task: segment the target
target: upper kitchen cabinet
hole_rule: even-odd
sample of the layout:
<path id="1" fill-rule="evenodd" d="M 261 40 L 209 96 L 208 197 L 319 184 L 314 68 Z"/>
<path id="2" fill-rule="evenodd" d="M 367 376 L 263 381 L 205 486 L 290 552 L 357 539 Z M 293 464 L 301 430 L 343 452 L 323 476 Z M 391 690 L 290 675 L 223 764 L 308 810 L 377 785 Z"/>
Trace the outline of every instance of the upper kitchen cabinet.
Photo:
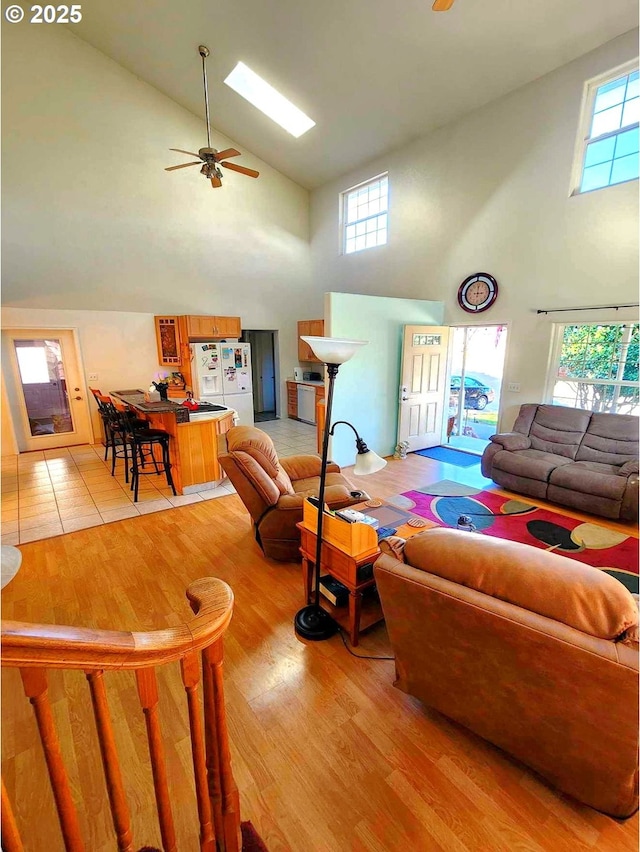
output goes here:
<path id="1" fill-rule="evenodd" d="M 241 317 L 206 316 L 190 315 L 186 317 L 186 328 L 188 339 L 197 339 L 208 340 L 222 338 L 239 338 L 241 335 Z"/>
<path id="2" fill-rule="evenodd" d="M 307 320 L 298 322 L 298 360 L 302 361 L 320 363 L 310 347 L 306 342 L 302 340 L 302 336 L 309 336 L 320 337 L 324 336 L 324 320 Z"/>
<path id="3" fill-rule="evenodd" d="M 155 328 L 159 363 L 161 366 L 172 367 L 181 366 L 182 362 L 181 339 L 179 324 L 177 316 L 154 316 Z"/>

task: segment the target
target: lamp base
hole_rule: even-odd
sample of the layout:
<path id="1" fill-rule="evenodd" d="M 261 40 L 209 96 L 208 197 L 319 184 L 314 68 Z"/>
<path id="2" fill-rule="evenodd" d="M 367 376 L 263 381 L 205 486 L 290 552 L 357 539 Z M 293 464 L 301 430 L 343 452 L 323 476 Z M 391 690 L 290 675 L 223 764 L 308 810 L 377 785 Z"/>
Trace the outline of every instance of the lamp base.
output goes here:
<path id="1" fill-rule="evenodd" d="M 319 641 L 327 639 L 334 635 L 338 629 L 338 625 L 332 617 L 323 609 L 319 605 L 311 604 L 298 611 L 294 619 L 294 625 L 297 634 L 302 638 L 313 641 Z"/>

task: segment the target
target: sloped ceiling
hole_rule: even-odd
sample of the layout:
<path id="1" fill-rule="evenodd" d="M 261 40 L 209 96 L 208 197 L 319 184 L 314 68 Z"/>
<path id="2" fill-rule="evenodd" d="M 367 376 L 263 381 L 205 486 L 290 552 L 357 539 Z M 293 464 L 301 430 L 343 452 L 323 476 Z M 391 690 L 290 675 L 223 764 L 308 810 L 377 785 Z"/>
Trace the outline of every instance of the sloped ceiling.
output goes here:
<path id="1" fill-rule="evenodd" d="M 198 116 L 204 115 L 198 44 L 206 44 L 211 50 L 208 67 L 212 125 L 244 147 L 243 165 L 251 166 L 251 151 L 306 188 L 314 188 L 560 66 L 638 25 L 638 0 L 457 0 L 449 13 L 432 13 L 430 0 L 177 0 L 95 0 L 83 7 L 83 22 L 72 26 L 73 32 Z M 317 126 L 296 140 L 222 83 L 224 78 L 240 59 L 258 72 L 314 119 Z M 175 146 L 190 149 L 207 144 L 203 118 L 202 140 L 175 140 Z"/>

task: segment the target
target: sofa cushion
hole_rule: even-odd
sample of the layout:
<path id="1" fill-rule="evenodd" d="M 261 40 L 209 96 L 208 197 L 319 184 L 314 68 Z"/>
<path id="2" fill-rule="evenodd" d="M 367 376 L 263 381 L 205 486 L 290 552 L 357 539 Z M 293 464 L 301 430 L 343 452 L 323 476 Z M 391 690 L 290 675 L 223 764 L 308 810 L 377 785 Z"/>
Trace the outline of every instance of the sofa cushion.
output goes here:
<path id="1" fill-rule="evenodd" d="M 408 539 L 404 549 L 405 560 L 409 565 L 560 622 L 590 635 L 604 639 L 613 639 L 621 636 L 630 628 L 638 624 L 638 611 L 632 596 L 621 583 L 597 568 L 523 544 L 461 531 L 440 528 L 426 531 Z M 465 559 L 459 558 L 462 551 Z"/>
<path id="2" fill-rule="evenodd" d="M 588 461 L 578 461 L 553 469 L 550 476 L 550 484 L 582 493 L 601 497 L 620 502 L 627 485 L 627 479 L 619 474 L 619 468 L 614 465 Z"/>
<path id="3" fill-rule="evenodd" d="M 563 456 L 570 459 L 575 458 L 581 442 L 589 424 L 592 414 L 588 411 L 553 405 L 539 405 L 529 433 L 532 448 L 538 450 Z"/>
<path id="4" fill-rule="evenodd" d="M 556 467 L 568 465 L 572 463 L 570 459 L 563 456 L 534 449 L 513 451 L 503 450 L 495 454 L 493 461 L 493 467 L 508 473 L 544 482 L 548 481 L 551 473 Z"/>
<path id="5" fill-rule="evenodd" d="M 594 413 L 576 455 L 576 460 L 598 462 L 611 465 L 620 465 L 638 459 L 639 421 L 637 416 L 605 413 Z"/>
<path id="6" fill-rule="evenodd" d="M 261 468 L 277 489 L 279 494 L 293 494 L 294 490 L 290 478 L 279 462 L 277 454 L 271 438 L 261 430 L 251 426 L 238 426 L 227 433 L 227 442 L 228 452 L 234 454 L 239 462 L 251 475 L 255 476 L 257 468 L 253 465 L 249 467 L 246 456 L 254 460 L 255 464 Z M 272 505 L 276 500 L 267 500 Z M 240 453 L 245 454 L 241 460 Z"/>

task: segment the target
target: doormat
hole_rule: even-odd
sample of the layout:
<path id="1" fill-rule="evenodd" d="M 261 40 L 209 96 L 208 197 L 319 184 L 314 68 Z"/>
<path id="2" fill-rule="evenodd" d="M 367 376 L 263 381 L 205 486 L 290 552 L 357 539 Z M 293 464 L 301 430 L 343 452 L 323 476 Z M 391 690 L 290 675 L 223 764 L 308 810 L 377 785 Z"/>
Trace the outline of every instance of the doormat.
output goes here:
<path id="1" fill-rule="evenodd" d="M 469 515 L 477 532 L 545 549 L 599 568 L 619 580 L 634 594 L 639 592 L 638 562 L 639 550 L 637 538 L 630 534 L 602 526 L 592 522 L 584 522 L 555 511 L 544 509 L 527 502 L 525 498 L 510 498 L 488 491 L 465 486 L 466 493 L 461 494 L 460 484 L 445 480 L 423 488 L 403 493 L 403 498 L 414 503 L 412 513 L 436 522 L 440 525 L 455 528 L 460 515 Z"/>
<path id="2" fill-rule="evenodd" d="M 418 455 L 461 467 L 468 467 L 480 463 L 480 456 L 450 448 L 441 446 L 413 451 Z"/>

